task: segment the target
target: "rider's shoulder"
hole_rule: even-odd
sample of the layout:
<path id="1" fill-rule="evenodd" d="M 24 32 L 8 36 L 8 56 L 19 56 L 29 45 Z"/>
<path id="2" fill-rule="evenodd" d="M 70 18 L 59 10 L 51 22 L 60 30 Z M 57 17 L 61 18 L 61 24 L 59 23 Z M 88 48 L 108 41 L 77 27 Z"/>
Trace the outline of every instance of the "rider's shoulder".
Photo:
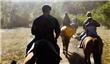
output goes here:
<path id="1" fill-rule="evenodd" d="M 33 20 L 36 21 L 42 18 L 44 16 L 42 15 L 38 17 Z"/>
<path id="2" fill-rule="evenodd" d="M 52 19 L 57 20 L 54 16 L 50 15 L 49 17 Z"/>
<path id="3" fill-rule="evenodd" d="M 84 24 L 88 22 L 91 22 L 89 21 L 94 19 L 92 17 L 87 17 L 84 22 Z"/>

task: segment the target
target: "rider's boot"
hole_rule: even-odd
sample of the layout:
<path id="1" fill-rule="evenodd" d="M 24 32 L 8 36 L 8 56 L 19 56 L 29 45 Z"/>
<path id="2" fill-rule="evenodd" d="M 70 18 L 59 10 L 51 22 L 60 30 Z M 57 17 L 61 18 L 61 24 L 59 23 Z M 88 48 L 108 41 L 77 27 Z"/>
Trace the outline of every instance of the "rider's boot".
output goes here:
<path id="1" fill-rule="evenodd" d="M 79 43 L 78 48 L 83 48 L 82 41 L 80 41 L 80 45 Z"/>

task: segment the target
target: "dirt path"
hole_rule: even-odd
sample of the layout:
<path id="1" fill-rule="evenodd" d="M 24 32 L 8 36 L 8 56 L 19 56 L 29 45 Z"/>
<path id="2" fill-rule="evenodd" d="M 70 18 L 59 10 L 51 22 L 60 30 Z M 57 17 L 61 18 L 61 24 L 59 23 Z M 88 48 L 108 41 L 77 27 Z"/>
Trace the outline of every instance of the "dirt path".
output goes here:
<path id="1" fill-rule="evenodd" d="M 81 64 L 83 60 L 83 53 L 82 49 L 78 49 L 77 47 L 78 43 L 76 42 L 77 41 L 72 38 L 70 42 L 69 46 L 68 50 L 69 49 L 68 51 L 70 52 L 69 55 L 69 57 L 67 59 L 65 56 L 62 52 L 63 52 L 63 48 L 61 38 L 58 39 L 58 44 L 60 48 L 60 54 L 62 58 L 61 62 L 59 63 L 62 64 Z"/>
<path id="2" fill-rule="evenodd" d="M 61 62 L 59 63 L 62 64 L 83 64 L 84 60 L 84 56 L 83 51 L 82 49 L 77 48 L 78 44 L 78 41 L 72 38 L 70 41 L 69 48 L 68 47 L 69 51 L 68 49 L 69 53 L 68 57 L 67 59 L 63 53 L 63 48 L 61 38 L 58 39 L 58 44 L 60 48 L 60 55 L 62 58 Z M 91 60 L 92 64 L 95 64 L 93 62 L 93 58 L 91 58 Z"/>
<path id="3" fill-rule="evenodd" d="M 84 54 L 83 54 L 83 50 L 78 48 L 77 46 L 78 46 L 79 43 L 78 43 L 78 41 L 75 39 L 74 38 L 71 38 L 70 43 L 69 43 L 69 48 L 68 49 L 69 52 L 72 52 L 69 54 L 69 58 L 66 58 L 65 55 L 63 54 L 63 46 L 62 45 L 61 37 L 59 37 L 59 39 L 58 39 L 58 44 L 60 48 L 60 55 L 62 57 L 62 60 L 61 61 L 60 64 L 85 64 L 83 62 L 84 61 Z M 77 32 L 81 32 L 82 31 L 82 28 L 79 28 L 79 30 L 77 30 Z M 91 58 L 91 62 L 92 62 L 92 64 L 94 64 L 93 58 Z M 72 54 L 71 54 L 72 53 Z"/>

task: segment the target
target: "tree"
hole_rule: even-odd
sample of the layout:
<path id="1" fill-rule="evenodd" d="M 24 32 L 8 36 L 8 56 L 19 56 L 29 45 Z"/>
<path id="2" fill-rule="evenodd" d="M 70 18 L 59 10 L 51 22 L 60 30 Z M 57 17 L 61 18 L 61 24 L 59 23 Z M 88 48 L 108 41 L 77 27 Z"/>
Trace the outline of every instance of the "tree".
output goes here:
<path id="1" fill-rule="evenodd" d="M 104 6 L 103 4 L 102 10 L 103 8 L 102 12 L 105 18 L 105 24 L 109 29 L 110 27 L 110 22 L 109 24 L 110 20 L 110 1 L 108 1 Z"/>

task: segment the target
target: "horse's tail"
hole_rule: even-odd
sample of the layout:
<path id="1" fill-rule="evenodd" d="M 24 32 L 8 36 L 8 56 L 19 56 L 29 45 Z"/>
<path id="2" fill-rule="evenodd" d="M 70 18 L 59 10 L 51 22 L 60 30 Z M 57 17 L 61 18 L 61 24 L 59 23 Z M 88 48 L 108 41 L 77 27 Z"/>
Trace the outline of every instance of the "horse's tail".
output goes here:
<path id="1" fill-rule="evenodd" d="M 92 41 L 95 41 L 93 43 L 94 47 L 94 51 L 95 49 L 97 53 L 99 50 L 99 54 L 102 54 L 103 50 L 103 43 L 101 39 L 100 38 L 96 38 Z"/>
<path id="2" fill-rule="evenodd" d="M 94 49 L 99 46 L 99 42 L 97 38 L 96 37 L 93 41 Z"/>

